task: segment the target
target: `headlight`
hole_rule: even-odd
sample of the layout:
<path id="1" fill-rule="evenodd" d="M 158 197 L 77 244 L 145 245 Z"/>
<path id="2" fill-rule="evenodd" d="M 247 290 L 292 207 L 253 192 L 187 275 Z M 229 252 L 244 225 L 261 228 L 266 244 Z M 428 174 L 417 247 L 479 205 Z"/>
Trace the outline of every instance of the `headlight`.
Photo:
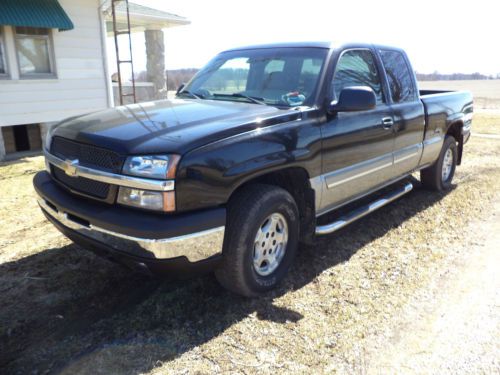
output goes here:
<path id="1" fill-rule="evenodd" d="M 125 187 L 120 187 L 117 200 L 119 204 L 140 208 L 167 212 L 171 212 L 175 211 L 175 192 L 171 191 L 167 192 L 153 191 L 143 190 Z"/>
<path id="2" fill-rule="evenodd" d="M 175 175 L 177 164 L 180 158 L 178 155 L 151 155 L 149 156 L 132 156 L 127 158 L 123 170 L 123 174 L 148 178 L 161 179 L 171 179 L 175 178 Z"/>
<path id="3" fill-rule="evenodd" d="M 159 179 L 175 179 L 177 165 L 180 159 L 180 155 L 150 155 L 148 156 L 131 156 L 126 159 L 123 169 L 123 174 L 146 178 Z M 119 187 L 117 202 L 124 205 L 153 210 L 167 212 L 171 212 L 175 211 L 175 192 L 171 191 L 165 192 L 144 190 L 125 187 Z"/>

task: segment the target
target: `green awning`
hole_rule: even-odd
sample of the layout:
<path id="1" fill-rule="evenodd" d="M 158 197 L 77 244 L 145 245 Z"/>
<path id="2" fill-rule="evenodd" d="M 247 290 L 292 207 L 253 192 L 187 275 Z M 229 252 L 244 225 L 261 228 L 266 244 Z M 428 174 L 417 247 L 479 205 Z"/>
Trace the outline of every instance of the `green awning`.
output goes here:
<path id="1" fill-rule="evenodd" d="M 69 30 L 74 28 L 74 25 L 57 0 L 0 0 L 0 25 L 48 28 L 53 28 L 61 30 Z"/>

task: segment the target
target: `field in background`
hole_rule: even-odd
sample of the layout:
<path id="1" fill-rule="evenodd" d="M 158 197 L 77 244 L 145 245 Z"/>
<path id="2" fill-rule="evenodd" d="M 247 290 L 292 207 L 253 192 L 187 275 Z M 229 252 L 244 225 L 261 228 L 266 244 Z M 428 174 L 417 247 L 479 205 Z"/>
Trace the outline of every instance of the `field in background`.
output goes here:
<path id="1" fill-rule="evenodd" d="M 455 81 L 419 81 L 419 89 L 454 90 L 452 91 L 461 90 L 466 90 L 471 91 L 474 97 L 474 104 L 475 110 L 481 109 L 496 110 L 500 110 L 500 80 L 464 80 L 462 81 L 459 80 Z"/>

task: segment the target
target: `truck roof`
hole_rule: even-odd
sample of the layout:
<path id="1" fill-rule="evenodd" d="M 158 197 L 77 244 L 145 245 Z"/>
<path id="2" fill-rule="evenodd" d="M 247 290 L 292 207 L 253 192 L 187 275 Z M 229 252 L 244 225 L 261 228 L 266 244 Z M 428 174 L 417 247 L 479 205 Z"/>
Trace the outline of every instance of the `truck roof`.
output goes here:
<path id="1" fill-rule="evenodd" d="M 251 49 L 284 48 L 318 48 L 333 49 L 337 49 L 341 47 L 346 48 L 346 47 L 353 48 L 373 48 L 371 47 L 379 48 L 403 51 L 401 48 L 376 44 L 368 43 L 337 43 L 330 41 L 304 41 L 302 42 L 288 42 L 280 43 L 262 44 L 243 46 L 233 48 L 223 51 L 224 52 L 243 50 Z"/>
<path id="2" fill-rule="evenodd" d="M 333 43 L 326 41 L 310 41 L 306 42 L 291 42 L 279 43 L 263 44 L 243 46 L 238 47 L 229 49 L 223 52 L 232 51 L 249 49 L 270 48 L 300 48 L 307 47 L 324 48 L 328 49 L 333 48 Z"/>

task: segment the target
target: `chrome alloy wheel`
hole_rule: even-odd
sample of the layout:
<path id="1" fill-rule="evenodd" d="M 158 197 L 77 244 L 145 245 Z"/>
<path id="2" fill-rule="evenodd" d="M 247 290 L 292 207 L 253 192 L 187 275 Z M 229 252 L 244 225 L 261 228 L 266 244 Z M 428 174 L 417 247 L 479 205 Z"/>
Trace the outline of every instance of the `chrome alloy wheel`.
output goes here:
<path id="1" fill-rule="evenodd" d="M 258 230 L 255 237 L 253 259 L 254 270 L 261 276 L 267 276 L 276 270 L 280 264 L 285 254 L 288 240 L 288 225 L 284 216 L 279 213 L 273 213 L 266 218 L 261 225 Z"/>
<path id="2" fill-rule="evenodd" d="M 453 166 L 453 152 L 451 148 L 448 148 L 444 156 L 442 166 L 442 180 L 443 182 L 447 181 L 450 176 Z"/>

